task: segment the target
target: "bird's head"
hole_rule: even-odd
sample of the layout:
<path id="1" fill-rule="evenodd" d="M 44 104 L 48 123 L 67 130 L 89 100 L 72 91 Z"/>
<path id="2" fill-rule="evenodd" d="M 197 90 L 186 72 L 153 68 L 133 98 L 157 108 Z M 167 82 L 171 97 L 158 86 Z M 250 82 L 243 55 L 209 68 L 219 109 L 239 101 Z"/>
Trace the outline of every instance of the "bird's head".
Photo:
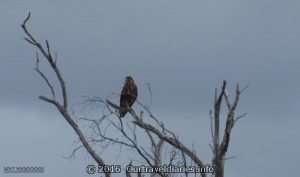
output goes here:
<path id="1" fill-rule="evenodd" d="M 125 82 L 128 83 L 134 83 L 134 81 L 132 77 L 128 75 L 127 77 L 126 75 Z"/>

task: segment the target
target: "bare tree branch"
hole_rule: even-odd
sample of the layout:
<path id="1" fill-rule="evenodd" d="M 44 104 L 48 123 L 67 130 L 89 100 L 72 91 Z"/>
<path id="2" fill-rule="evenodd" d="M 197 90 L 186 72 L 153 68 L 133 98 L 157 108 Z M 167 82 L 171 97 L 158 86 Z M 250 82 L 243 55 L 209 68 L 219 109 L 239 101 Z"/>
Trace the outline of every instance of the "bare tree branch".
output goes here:
<path id="1" fill-rule="evenodd" d="M 47 60 L 51 66 L 51 67 L 54 71 L 60 83 L 61 88 L 63 96 L 63 106 L 67 109 L 68 104 L 67 93 L 65 82 L 62 76 L 60 71 L 56 65 L 56 64 L 51 55 L 49 47 L 48 41 L 46 41 L 48 51 L 45 50 L 40 43 L 35 40 L 35 39 L 30 33 L 27 29 L 26 24 L 30 18 L 31 12 L 30 14 L 30 11 L 28 15 L 21 26 L 28 38 L 25 38 L 26 41 L 33 45 L 37 47 Z"/>
<path id="2" fill-rule="evenodd" d="M 159 130 L 155 127 L 150 124 L 145 123 L 131 108 L 129 109 L 128 109 L 130 113 L 133 117 L 135 120 L 132 122 L 137 125 L 141 128 L 149 131 L 153 133 L 159 137 L 161 139 L 165 141 L 171 145 L 175 147 L 183 152 L 192 159 L 193 159 L 198 166 L 204 166 L 204 163 L 188 148 L 176 138 L 168 136 L 164 133 Z M 121 109 L 120 107 L 113 103 L 107 100 L 107 103 L 111 106 L 116 109 Z M 206 177 L 206 175 L 205 173 L 201 173 L 202 177 Z"/>
<path id="3" fill-rule="evenodd" d="M 48 41 L 46 41 L 47 47 L 47 51 L 43 48 L 41 44 L 33 37 L 27 29 L 26 24 L 30 18 L 30 12 L 27 17 L 21 26 L 28 38 L 25 38 L 26 41 L 33 45 L 37 47 L 39 51 L 43 54 L 45 58 L 49 63 L 52 69 L 55 73 L 59 81 L 61 87 L 63 99 L 63 104 L 60 104 L 55 98 L 53 94 L 53 99 L 43 96 L 39 96 L 40 99 L 44 101 L 52 104 L 58 109 L 61 114 L 73 129 L 78 136 L 80 140 L 85 148 L 98 164 L 102 166 L 106 166 L 103 160 L 91 147 L 88 142 L 85 138 L 84 135 L 80 129 L 77 124 L 72 118 L 68 112 L 67 108 L 68 104 L 67 90 L 66 87 L 65 82 L 62 76 L 60 71 L 56 65 L 51 55 Z M 47 84 L 53 92 L 53 89 L 46 76 L 42 74 L 42 76 L 47 83 Z M 108 172 L 104 174 L 107 177 L 111 177 L 111 173 Z M 42 73 L 41 71 L 38 73 Z M 38 68 L 37 69 L 39 72 Z"/>
<path id="4" fill-rule="evenodd" d="M 37 60 L 36 63 L 36 67 L 34 69 L 36 70 L 46 83 L 50 89 L 52 94 L 53 99 L 55 99 L 55 92 L 53 87 L 48 79 L 44 74 L 39 68 L 39 57 L 37 52 L 36 51 L 36 56 Z"/>

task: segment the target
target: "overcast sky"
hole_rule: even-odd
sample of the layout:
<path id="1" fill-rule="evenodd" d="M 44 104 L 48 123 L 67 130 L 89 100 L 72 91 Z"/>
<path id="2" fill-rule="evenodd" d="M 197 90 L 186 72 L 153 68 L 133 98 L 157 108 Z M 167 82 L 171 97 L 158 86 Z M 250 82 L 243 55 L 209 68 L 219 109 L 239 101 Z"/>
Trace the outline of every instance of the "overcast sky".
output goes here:
<path id="1" fill-rule="evenodd" d="M 300 99 L 299 87 L 300 65 L 300 1 L 292 0 L 191 0 L 187 1 L 173 0 L 132 0 L 128 1 L 100 0 L 81 1 L 77 0 L 54 0 L 50 1 L 32 0 L 1 0 L 0 5 L 0 84 L 0 168 L 7 166 L 45 166 L 45 173 L 38 176 L 51 177 L 72 176 L 77 177 L 88 176 L 85 172 L 86 165 L 95 162 L 83 151 L 79 151 L 76 157 L 70 160 L 62 157 L 69 155 L 76 146 L 72 142 L 77 138 L 72 129 L 52 106 L 37 99 L 40 94 L 48 95 L 49 91 L 42 80 L 33 69 L 35 62 L 35 49 L 23 40 L 23 34 L 20 25 L 30 10 L 32 15 L 28 25 L 29 30 L 41 41 L 48 39 L 54 52 L 58 52 L 58 62 L 67 83 L 71 103 L 82 101 L 82 96 L 98 96 L 104 98 L 120 92 L 126 75 L 133 75 L 139 88 L 139 99 L 143 102 L 149 102 L 147 83 L 150 83 L 153 95 L 152 111 L 172 130 L 178 134 L 190 148 L 194 143 L 198 149 L 198 153 L 206 163 L 211 163 L 211 153 L 209 148 L 210 138 L 208 111 L 212 108 L 214 89 L 220 87 L 224 78 L 228 81 L 230 95 L 238 82 L 242 86 L 251 85 L 242 95 L 237 114 L 248 113 L 247 117 L 240 120 L 234 127 L 228 155 L 237 157 L 227 161 L 225 166 L 226 176 L 237 177 L 251 177 L 255 176 L 268 177 L 296 176 L 299 162 L 298 150 L 300 149 L 299 127 Z M 111 152 L 103 156 L 113 162 L 115 153 Z M 47 72 L 45 63 L 40 66 Z M 15 174 L 4 174 L 9 177 Z M 27 176 L 25 173 L 17 176 Z"/>

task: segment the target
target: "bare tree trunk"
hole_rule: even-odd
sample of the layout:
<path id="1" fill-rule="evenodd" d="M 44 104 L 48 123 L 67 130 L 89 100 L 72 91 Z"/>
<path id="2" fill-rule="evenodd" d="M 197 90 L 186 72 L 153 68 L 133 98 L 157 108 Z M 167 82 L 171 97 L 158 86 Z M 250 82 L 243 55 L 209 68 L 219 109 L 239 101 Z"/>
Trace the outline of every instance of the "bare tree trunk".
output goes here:
<path id="1" fill-rule="evenodd" d="M 228 149 L 231 133 L 231 131 L 233 127 L 235 122 L 246 115 L 246 113 L 243 114 L 235 118 L 234 114 L 237 106 L 238 105 L 239 97 L 242 91 L 246 89 L 248 85 L 244 88 L 241 91 L 238 84 L 236 87 L 235 98 L 233 102 L 234 103 L 230 102 L 226 89 L 226 81 L 223 81 L 222 90 L 221 88 L 221 92 L 218 97 L 217 94 L 217 90 L 215 90 L 215 96 L 214 113 L 214 117 L 212 117 L 211 112 L 210 110 L 210 114 L 211 118 L 215 120 L 210 122 L 214 123 L 214 130 L 212 130 L 213 142 L 213 158 L 212 163 L 214 167 L 215 171 L 214 177 L 224 177 L 224 166 L 226 157 L 226 153 Z M 220 126 L 219 128 L 220 120 L 220 114 L 222 102 L 223 97 L 224 98 L 228 109 L 226 122 L 226 126 L 224 132 L 223 138 L 221 143 L 220 145 L 219 139 L 220 135 L 219 134 Z"/>
<path id="2" fill-rule="evenodd" d="M 213 161 L 213 165 L 215 168 L 215 177 L 224 177 L 224 158 L 223 158 L 219 156 L 218 155 L 216 159 L 215 157 Z"/>

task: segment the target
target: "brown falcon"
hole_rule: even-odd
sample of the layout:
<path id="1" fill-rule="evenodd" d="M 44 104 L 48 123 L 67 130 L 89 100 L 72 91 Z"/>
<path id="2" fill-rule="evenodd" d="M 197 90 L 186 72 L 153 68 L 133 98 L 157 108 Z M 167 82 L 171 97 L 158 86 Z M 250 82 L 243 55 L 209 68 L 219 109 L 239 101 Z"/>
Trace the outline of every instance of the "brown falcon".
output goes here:
<path id="1" fill-rule="evenodd" d="M 134 103 L 137 98 L 138 94 L 138 90 L 136 85 L 132 77 L 130 76 L 126 76 L 125 81 L 125 83 L 122 90 L 120 98 L 120 107 L 126 109 L 131 108 L 131 107 Z M 124 117 L 128 111 L 126 110 L 120 110 L 120 117 Z"/>

